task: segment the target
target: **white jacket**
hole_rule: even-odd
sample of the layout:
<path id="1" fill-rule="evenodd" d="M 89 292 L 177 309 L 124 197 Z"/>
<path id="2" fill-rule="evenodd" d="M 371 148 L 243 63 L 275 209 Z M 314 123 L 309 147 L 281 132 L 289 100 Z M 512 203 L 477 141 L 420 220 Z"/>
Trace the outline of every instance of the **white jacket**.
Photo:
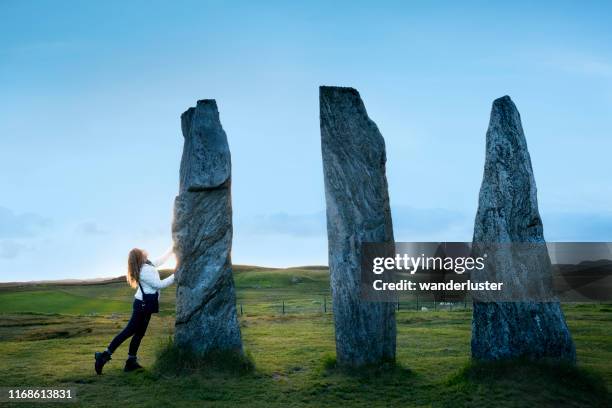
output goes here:
<path id="1" fill-rule="evenodd" d="M 164 264 L 169 259 L 172 254 L 172 248 L 170 248 L 164 255 L 154 261 L 152 261 L 153 265 L 146 263 L 141 267 L 139 285 L 135 295 L 135 298 L 139 300 L 143 300 L 142 293 L 140 287 L 141 286 L 146 294 L 151 294 L 155 293 L 161 289 L 168 287 L 174 283 L 174 274 L 164 279 L 160 279 L 159 273 L 156 268 Z"/>

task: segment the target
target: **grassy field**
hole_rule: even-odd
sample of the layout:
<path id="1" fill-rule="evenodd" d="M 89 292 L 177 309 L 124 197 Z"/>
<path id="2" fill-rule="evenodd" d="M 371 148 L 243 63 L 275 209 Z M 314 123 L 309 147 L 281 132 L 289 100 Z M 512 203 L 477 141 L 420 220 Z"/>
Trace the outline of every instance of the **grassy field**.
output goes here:
<path id="1" fill-rule="evenodd" d="M 612 385 L 612 305 L 563 305 L 578 350 L 579 368 L 520 362 L 490 365 L 470 364 L 469 353 L 471 311 L 462 309 L 417 311 L 409 303 L 403 304 L 398 313 L 398 364 L 394 367 L 373 367 L 359 373 L 343 371 L 334 367 L 333 322 L 329 304 L 327 313 L 323 313 L 323 302 L 330 302 L 327 271 L 320 268 L 301 268 L 282 270 L 242 267 L 236 269 L 235 277 L 239 304 L 244 309 L 240 319 L 245 348 L 256 368 L 244 373 L 206 368 L 180 375 L 154 370 L 156 355 L 168 342 L 173 330 L 173 289 L 163 292 L 162 313 L 155 317 L 141 348 L 140 360 L 148 368 L 142 372 L 126 374 L 121 371 L 128 344 L 118 350 L 101 377 L 93 373 L 93 351 L 102 349 L 125 323 L 129 315 L 132 290 L 122 282 L 90 285 L 42 285 L 0 288 L 0 387 L 72 387 L 77 389 L 78 405 L 100 407 L 124 405 L 132 407 L 187 406 L 358 406 L 376 407 L 401 406 L 487 407 L 544 406 L 611 407 L 609 390 Z M 15 402 L 14 406 L 29 405 Z"/>

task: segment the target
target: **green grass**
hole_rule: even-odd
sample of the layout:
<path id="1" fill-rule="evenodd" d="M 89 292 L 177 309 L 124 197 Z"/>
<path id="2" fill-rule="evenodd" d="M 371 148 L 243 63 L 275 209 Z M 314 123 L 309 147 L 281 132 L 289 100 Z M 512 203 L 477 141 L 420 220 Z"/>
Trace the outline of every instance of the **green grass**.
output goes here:
<path id="1" fill-rule="evenodd" d="M 239 405 L 251 407 L 334 406 L 386 407 L 390 406 L 443 407 L 585 406 L 600 407 L 611 406 L 608 390 L 612 384 L 612 308 L 608 305 L 563 305 L 577 347 L 579 368 L 542 363 L 516 362 L 492 364 L 471 364 L 469 357 L 471 311 L 462 309 L 423 312 L 403 308 L 398 312 L 397 363 L 357 371 L 338 369 L 335 364 L 332 313 L 321 313 L 321 300 L 329 291 L 326 271 L 318 269 L 271 270 L 244 268 L 236 271 L 237 296 L 245 311 L 240 319 L 246 359 L 221 355 L 202 360 L 175 349 L 169 341 L 173 331 L 173 290 L 164 291 L 163 313 L 154 317 L 140 352 L 141 363 L 148 368 L 141 372 L 126 374 L 122 372 L 123 358 L 127 352 L 127 344 L 121 345 L 101 377 L 93 373 L 93 351 L 102 349 L 126 322 L 133 292 L 123 283 L 101 285 L 65 286 L 40 285 L 33 287 L 0 289 L 0 386 L 47 386 L 76 388 L 80 406 L 106 407 L 124 404 L 131 407 L 188 406 L 230 407 Z M 279 305 L 286 301 L 286 314 L 282 315 Z M 20 403 L 13 406 L 24 407 L 28 403 Z"/>
<path id="2" fill-rule="evenodd" d="M 225 372 L 235 376 L 245 375 L 254 371 L 254 364 L 251 356 L 244 352 L 230 350 L 214 351 L 204 356 L 195 353 L 190 350 L 181 349 L 174 344 L 170 336 L 167 343 L 158 350 L 155 363 L 153 367 L 153 372 L 159 376 L 179 376 L 208 373 Z"/>
<path id="3" fill-rule="evenodd" d="M 496 397 L 501 401 L 519 401 L 523 398 L 526 402 L 531 398 L 530 393 L 535 391 L 539 394 L 533 404 L 538 406 L 542 400 L 546 401 L 552 406 L 572 405 L 577 406 L 602 406 L 605 402 L 607 393 L 606 386 L 601 377 L 588 370 L 558 363 L 544 362 L 537 363 L 526 361 L 503 361 L 486 363 L 471 363 L 447 380 L 448 389 L 445 396 L 449 398 L 449 402 L 454 400 L 460 403 L 467 400 L 477 403 L 483 403 Z M 520 381 L 515 380 L 520 377 Z"/>
<path id="4" fill-rule="evenodd" d="M 75 314 L 110 313 L 117 312 L 127 313 L 130 309 L 130 304 L 124 301 L 104 299 L 93 297 L 84 296 L 66 291 L 65 290 L 39 290 L 32 292 L 23 291 L 11 293 L 4 293 L 0 294 L 0 309 L 3 313 L 20 312 Z"/>

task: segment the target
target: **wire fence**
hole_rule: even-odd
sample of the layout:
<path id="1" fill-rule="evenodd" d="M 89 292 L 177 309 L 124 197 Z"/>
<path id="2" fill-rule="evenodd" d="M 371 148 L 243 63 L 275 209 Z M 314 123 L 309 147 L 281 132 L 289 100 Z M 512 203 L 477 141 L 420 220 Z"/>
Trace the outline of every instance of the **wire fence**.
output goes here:
<path id="1" fill-rule="evenodd" d="M 319 314 L 329 314 L 333 313 L 333 307 L 330 295 L 322 295 L 321 296 L 306 298 L 296 298 L 289 296 L 283 299 L 267 299 L 263 300 L 247 299 L 238 299 L 237 306 L 237 311 L 240 316 L 269 315 L 282 315 Z M 465 311 L 472 310 L 472 299 L 468 297 L 461 299 L 455 299 L 449 300 L 437 298 L 433 296 L 417 296 L 401 299 L 392 303 L 397 311 L 416 311 L 420 312 L 441 311 Z"/>

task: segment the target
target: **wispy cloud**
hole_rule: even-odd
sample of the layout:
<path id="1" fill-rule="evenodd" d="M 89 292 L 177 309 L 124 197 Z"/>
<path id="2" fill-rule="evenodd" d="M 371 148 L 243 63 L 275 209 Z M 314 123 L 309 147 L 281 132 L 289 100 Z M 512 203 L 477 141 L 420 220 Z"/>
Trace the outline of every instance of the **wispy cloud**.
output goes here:
<path id="1" fill-rule="evenodd" d="M 439 208 L 429 209 L 400 205 L 392 207 L 392 217 L 395 239 L 402 242 L 453 241 L 468 241 L 472 239 L 475 214 L 467 212 Z M 543 212 L 545 236 L 548 241 L 599 241 L 612 242 L 612 213 L 548 212 Z M 324 211 L 303 214 L 276 213 L 251 217 L 236 223 L 235 234 L 291 236 L 301 238 L 319 237 L 326 239 L 326 218 Z"/>
<path id="2" fill-rule="evenodd" d="M 18 214 L 5 207 L 0 207 L 0 238 L 19 238 L 32 237 L 37 235 L 51 224 L 50 219 L 44 217 L 33 213 L 24 213 Z"/>
<path id="3" fill-rule="evenodd" d="M 61 52 L 69 52 L 77 49 L 77 43 L 74 41 L 39 41 L 35 42 L 31 42 L 16 44 L 11 47 L 4 48 L 1 52 L 9 55 L 21 57 L 34 57 L 44 55 L 52 55 Z"/>
<path id="4" fill-rule="evenodd" d="M 542 217 L 544 225 L 544 231 L 546 239 L 551 242 L 557 241 L 578 242 L 612 242 L 612 212 L 602 213 L 555 212 L 549 213 L 543 212 Z"/>
<path id="5" fill-rule="evenodd" d="M 322 210 L 318 212 L 301 214 L 291 214 L 284 212 L 280 212 L 264 215 L 253 216 L 245 219 L 237 219 L 236 226 L 236 231 L 242 230 L 248 233 L 262 234 L 267 235 L 284 235 L 304 237 L 319 236 L 326 234 L 325 225 L 325 214 Z"/>
<path id="6" fill-rule="evenodd" d="M 530 61 L 540 61 L 547 67 L 564 71 L 569 73 L 589 76 L 606 77 L 612 77 L 612 61 L 607 56 L 590 54 L 575 50 L 560 50 L 554 51 L 547 50 L 543 51 L 539 51 L 526 54 L 525 57 Z"/>
<path id="7" fill-rule="evenodd" d="M 573 49 L 553 49 L 531 48 L 525 49 L 521 49 L 511 53 L 497 54 L 478 58 L 477 62 L 492 69 L 507 69 L 511 67 L 519 66 L 531 69 L 535 67 L 538 68 L 543 68 L 547 71 L 552 71 L 590 77 L 599 77 L 608 78 L 612 77 L 612 61 L 607 54 L 591 54 Z M 510 54 L 512 58 L 507 58 Z"/>
<path id="8" fill-rule="evenodd" d="M 416 208 L 409 206 L 392 206 L 392 212 L 394 228 L 394 233 L 396 241 L 410 242 L 445 241 L 467 241 L 472 238 L 473 218 L 473 214 L 441 208 Z"/>
<path id="9" fill-rule="evenodd" d="M 12 259 L 17 257 L 23 251 L 28 249 L 28 246 L 21 242 L 13 240 L 2 240 L 0 243 L 0 258 L 5 259 Z"/>
<path id="10" fill-rule="evenodd" d="M 401 205 L 392 207 L 392 220 L 396 239 L 406 241 L 449 240 L 466 240 L 471 239 L 471 229 L 473 225 L 473 216 L 461 212 L 443 209 L 424 209 Z M 260 215 L 237 220 L 235 228 L 235 234 L 247 233 L 258 235 L 280 235 L 298 237 L 326 237 L 326 212 L 322 210 L 317 212 L 298 214 L 293 214 L 281 212 L 265 215 Z"/>
<path id="11" fill-rule="evenodd" d="M 91 236 L 105 235 L 109 232 L 103 229 L 96 223 L 92 221 L 88 221 L 82 223 L 78 225 L 76 229 L 78 233 Z"/>
<path id="12" fill-rule="evenodd" d="M 568 56 L 565 58 L 558 58 L 555 63 L 561 68 L 569 72 L 592 76 L 612 77 L 612 62 L 588 56 Z"/>

